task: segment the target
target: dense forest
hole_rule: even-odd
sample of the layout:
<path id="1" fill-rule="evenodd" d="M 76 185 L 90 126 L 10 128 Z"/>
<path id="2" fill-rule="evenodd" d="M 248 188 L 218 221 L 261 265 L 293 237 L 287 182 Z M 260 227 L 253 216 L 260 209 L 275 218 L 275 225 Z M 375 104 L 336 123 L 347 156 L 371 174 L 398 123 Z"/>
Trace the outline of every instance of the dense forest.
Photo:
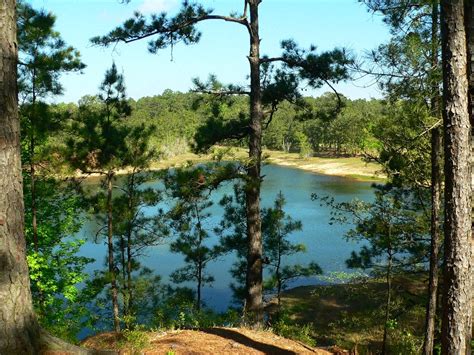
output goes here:
<path id="1" fill-rule="evenodd" d="M 250 40 L 248 85 L 224 84 L 213 74 L 205 80 L 194 79 L 189 92 L 167 90 L 134 100 L 127 95 L 127 82 L 134 80 L 113 61 L 96 81 L 97 91 L 87 93 L 75 103 L 61 103 L 64 75 L 80 74 L 87 68 L 79 51 L 61 38 L 55 15 L 24 0 L 6 0 L 0 7 L 0 171 L 0 354 L 34 354 L 46 349 L 94 354 L 82 346 L 140 351 L 153 348 L 152 333 L 189 329 L 220 335 L 224 329 L 268 330 L 312 350 L 320 346 L 333 353 L 370 354 L 467 354 L 472 351 L 473 259 L 471 188 L 472 61 L 474 48 L 473 9 L 469 1 L 359 0 L 368 12 L 381 17 L 390 34 L 389 41 L 359 57 L 341 48 L 322 51 L 313 46 L 302 48 L 293 40 L 282 40 L 279 56 L 269 57 L 260 53 L 259 16 L 260 0 L 243 0 L 243 12 L 220 16 L 198 2 L 183 1 L 177 13 L 146 15 L 139 13 L 108 33 L 90 39 L 100 49 L 148 39 L 148 49 L 153 54 L 178 44 L 199 46 L 201 21 L 223 21 L 243 27 Z M 376 163 L 380 174 L 366 199 L 341 199 L 337 189 L 317 190 L 313 186 L 299 207 L 290 209 L 296 190 L 272 186 L 272 195 L 266 191 L 268 150 L 301 161 L 300 167 L 329 159 L 332 164 L 348 157 L 359 166 Z M 346 241 L 351 253 L 326 245 L 344 266 L 327 270 L 301 238 L 302 232 L 315 227 L 307 224 L 339 226 L 337 238 Z M 371 76 L 382 94 L 378 99 L 350 99 L 335 84 Z M 222 275 L 218 262 L 226 259 L 231 301 L 222 312 L 205 296 Z M 339 188 L 358 186 L 356 179 L 334 178 Z M 295 353 L 273 347 L 260 350 L 264 353 Z M 302 222 L 305 213 L 319 209 L 330 212 L 311 216 Z M 316 245 L 322 242 L 316 232 L 309 243 Z M 323 87 L 324 94 L 310 94 Z M 114 335 L 103 342 L 102 334 Z"/>

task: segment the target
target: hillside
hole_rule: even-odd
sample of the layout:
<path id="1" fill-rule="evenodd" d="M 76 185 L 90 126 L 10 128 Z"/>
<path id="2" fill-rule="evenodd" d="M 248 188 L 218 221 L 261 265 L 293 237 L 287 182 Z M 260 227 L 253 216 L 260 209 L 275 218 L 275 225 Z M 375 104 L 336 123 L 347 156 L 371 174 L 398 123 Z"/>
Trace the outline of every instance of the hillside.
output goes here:
<path id="1" fill-rule="evenodd" d="M 133 345 L 138 345 L 142 354 L 195 355 L 201 354 L 240 355 L 275 354 L 275 355 L 308 354 L 325 355 L 343 353 L 310 347 L 299 342 L 283 338 L 269 331 L 259 331 L 242 328 L 234 328 L 217 327 L 201 330 L 178 330 L 154 333 L 139 333 L 135 336 L 129 336 L 130 342 L 125 343 L 123 338 L 117 337 L 116 333 L 103 333 L 87 339 L 81 345 L 96 350 L 120 350 L 120 354 L 127 354 L 139 352 L 136 346 L 133 350 Z"/>

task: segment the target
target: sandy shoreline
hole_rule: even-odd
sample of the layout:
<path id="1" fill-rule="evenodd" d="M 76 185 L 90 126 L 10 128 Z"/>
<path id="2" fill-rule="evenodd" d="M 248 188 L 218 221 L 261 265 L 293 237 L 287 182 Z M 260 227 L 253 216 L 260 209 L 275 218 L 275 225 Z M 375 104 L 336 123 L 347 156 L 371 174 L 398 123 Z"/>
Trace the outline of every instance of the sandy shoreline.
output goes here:
<path id="1" fill-rule="evenodd" d="M 325 175 L 336 176 L 364 181 L 381 181 L 385 180 L 385 176 L 380 172 L 381 168 L 378 164 L 372 163 L 367 163 L 359 157 L 316 157 L 300 158 L 297 153 L 288 153 L 277 151 L 264 150 L 263 154 L 265 163 L 294 168 L 314 173 Z M 216 153 L 204 155 L 199 155 L 191 153 L 186 153 L 171 158 L 151 163 L 150 170 L 155 171 L 170 168 L 183 166 L 189 162 L 194 163 L 202 163 L 212 161 Z M 247 151 L 242 148 L 218 148 L 226 151 L 223 160 L 241 160 L 247 158 Z M 117 175 L 123 175 L 129 173 L 131 169 L 122 169 L 117 171 Z M 92 178 L 100 176 L 99 174 L 88 174 L 87 176 Z M 77 173 L 76 177 L 84 176 L 83 174 Z"/>

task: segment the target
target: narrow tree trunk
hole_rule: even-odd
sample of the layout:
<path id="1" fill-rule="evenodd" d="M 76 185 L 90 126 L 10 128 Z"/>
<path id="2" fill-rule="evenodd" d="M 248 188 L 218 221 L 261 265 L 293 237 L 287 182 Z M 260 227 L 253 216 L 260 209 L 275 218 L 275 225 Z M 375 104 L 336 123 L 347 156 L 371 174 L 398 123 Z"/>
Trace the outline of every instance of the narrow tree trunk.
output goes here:
<path id="1" fill-rule="evenodd" d="M 121 291 L 123 299 L 123 315 L 125 316 L 129 314 L 128 305 L 128 293 L 126 280 L 127 276 L 127 272 L 126 253 L 126 248 L 125 239 L 123 235 L 121 235 L 120 238 L 120 248 L 121 266 L 122 280 L 122 284 Z"/>
<path id="2" fill-rule="evenodd" d="M 17 107 L 17 79 L 16 75 L 17 55 L 15 0 L 5 0 L 0 3 L 0 301 L 0 354 L 33 354 L 37 348 L 40 329 L 33 311 L 28 270 L 26 259 L 26 248 L 24 232 L 24 213 L 20 151 L 20 131 Z"/>
<path id="3" fill-rule="evenodd" d="M 261 161 L 262 119 L 263 115 L 261 101 L 260 64 L 260 48 L 258 6 L 261 0 L 249 0 L 251 34 L 250 39 L 250 54 L 249 54 L 251 89 L 250 100 L 250 115 L 251 119 L 249 139 L 249 154 L 250 162 L 248 168 L 248 179 L 246 189 L 247 231 L 249 241 L 247 283 L 248 287 L 246 305 L 246 310 L 251 317 L 250 321 L 257 326 L 261 326 L 263 322 L 262 268 L 262 246 L 260 204 L 261 172 Z"/>
<path id="4" fill-rule="evenodd" d="M 201 296 L 202 278 L 202 263 L 200 260 L 198 263 L 198 275 L 197 292 L 197 296 L 196 307 L 198 311 L 201 309 Z"/>
<path id="5" fill-rule="evenodd" d="M 128 312 L 130 313 L 132 312 L 133 302 L 132 277 L 132 238 L 134 218 L 135 214 L 133 214 L 128 224 L 127 229 L 127 285 L 128 295 L 127 304 Z M 129 187 L 129 198 L 128 203 L 129 213 L 134 213 L 134 201 L 135 181 L 135 171 L 131 174 L 131 179 Z"/>
<path id="6" fill-rule="evenodd" d="M 429 297 L 426 310 L 425 333 L 423 348 L 423 355 L 429 355 L 433 354 L 434 341 L 435 335 L 435 326 L 437 303 L 439 264 L 439 252 L 441 243 L 440 222 L 441 200 L 441 190 L 442 186 L 441 175 L 440 153 L 441 149 L 441 138 L 440 129 L 437 128 L 432 131 L 432 143 L 431 162 L 432 166 L 431 187 L 431 233 L 430 256 L 429 283 Z"/>
<path id="7" fill-rule="evenodd" d="M 279 246 L 279 252 L 277 265 L 276 269 L 277 287 L 277 293 L 278 309 L 278 313 L 280 313 L 281 309 L 281 299 L 282 283 L 280 270 L 281 264 L 281 257 L 280 244 Z"/>
<path id="8" fill-rule="evenodd" d="M 31 181 L 30 186 L 31 199 L 32 209 L 32 228 L 34 245 L 34 249 L 37 254 L 39 250 L 38 241 L 37 216 L 36 200 L 36 196 L 35 155 L 35 134 L 34 123 L 36 111 L 36 68 L 33 68 L 32 87 L 32 113 L 30 119 L 30 160 L 30 177 Z"/>
<path id="9" fill-rule="evenodd" d="M 203 237 L 204 233 L 203 233 L 200 215 L 199 209 L 197 203 L 194 204 L 195 215 L 197 222 L 196 226 L 198 234 L 198 243 L 199 253 L 198 258 L 199 256 L 197 267 L 197 294 L 196 307 L 198 311 L 201 309 L 201 292 L 203 272 L 203 267 L 204 269 L 202 250 Z"/>
<path id="10" fill-rule="evenodd" d="M 131 232 L 129 232 L 127 236 L 127 281 L 128 299 L 128 303 L 127 307 L 130 314 L 131 311 L 133 306 L 133 301 L 132 280 L 132 262 L 131 243 L 132 245 L 131 236 Z"/>
<path id="11" fill-rule="evenodd" d="M 34 150 L 34 139 L 32 136 L 30 144 L 30 186 L 31 202 L 32 224 L 33 239 L 34 247 L 35 252 L 38 253 L 39 251 L 38 233 L 37 222 L 37 217 L 36 194 L 36 177 L 35 164 L 33 160 Z"/>
<path id="12" fill-rule="evenodd" d="M 445 245 L 442 335 L 442 354 L 466 354 L 470 352 L 471 333 L 472 291 L 470 268 L 472 253 L 471 214 L 470 127 L 468 108 L 468 97 L 466 45 L 466 37 L 464 25 L 464 0 L 441 0 L 442 10 L 443 88 L 445 139 Z"/>
<path id="13" fill-rule="evenodd" d="M 441 171 L 441 151 L 442 147 L 441 138 L 441 132 L 440 128 L 434 128 L 431 133 L 431 232 L 430 255 L 428 298 L 428 303 L 426 308 L 425 329 L 425 333 L 423 347 L 423 355 L 429 355 L 433 354 L 435 334 L 435 325 L 437 304 L 439 264 L 439 253 L 441 241 L 440 221 L 442 180 Z M 438 45 L 439 31 L 438 22 L 439 18 L 438 1 L 434 1 L 432 5 L 431 63 L 433 68 L 437 68 L 439 64 L 438 57 Z M 438 86 L 433 82 L 432 89 L 431 110 L 433 117 L 440 117 L 439 93 Z"/>
<path id="14" fill-rule="evenodd" d="M 391 248 L 389 245 L 388 256 L 388 262 L 386 276 L 386 284 L 387 288 L 386 295 L 385 318 L 383 338 L 382 349 L 382 355 L 388 354 L 387 345 L 388 347 L 388 323 L 390 319 L 391 294 L 392 273 L 392 269 L 393 257 Z M 389 241 L 391 237 L 389 230 Z"/>
<path id="15" fill-rule="evenodd" d="M 108 260 L 109 274 L 111 285 L 112 307 L 113 315 L 114 329 L 116 332 L 120 332 L 120 321 L 119 316 L 118 297 L 118 293 L 116 279 L 114 260 L 113 230 L 113 223 L 112 200 L 113 180 L 114 172 L 108 172 L 107 177 L 107 204 L 108 246 Z"/>
<path id="16" fill-rule="evenodd" d="M 279 221 L 278 230 L 278 257 L 276 269 L 277 285 L 277 289 L 278 309 L 278 313 L 280 313 L 281 309 L 281 300 L 282 280 L 282 276 L 280 272 L 281 267 L 282 251 L 282 234 L 280 226 L 280 222 Z M 281 206 L 280 205 L 279 211 L 280 217 L 281 215 L 282 217 L 283 213 Z M 279 198 L 282 197 L 282 193 L 280 190 L 279 194 Z"/>

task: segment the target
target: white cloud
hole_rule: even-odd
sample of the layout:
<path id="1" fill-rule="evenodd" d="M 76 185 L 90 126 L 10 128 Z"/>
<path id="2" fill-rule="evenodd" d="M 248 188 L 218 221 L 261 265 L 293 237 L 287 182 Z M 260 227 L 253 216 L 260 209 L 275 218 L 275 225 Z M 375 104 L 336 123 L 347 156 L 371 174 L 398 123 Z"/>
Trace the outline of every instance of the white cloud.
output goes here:
<path id="1" fill-rule="evenodd" d="M 178 4 L 178 0 L 144 0 L 140 6 L 139 5 L 138 11 L 145 14 L 154 13 L 158 13 L 163 11 L 167 11 L 173 8 Z"/>

